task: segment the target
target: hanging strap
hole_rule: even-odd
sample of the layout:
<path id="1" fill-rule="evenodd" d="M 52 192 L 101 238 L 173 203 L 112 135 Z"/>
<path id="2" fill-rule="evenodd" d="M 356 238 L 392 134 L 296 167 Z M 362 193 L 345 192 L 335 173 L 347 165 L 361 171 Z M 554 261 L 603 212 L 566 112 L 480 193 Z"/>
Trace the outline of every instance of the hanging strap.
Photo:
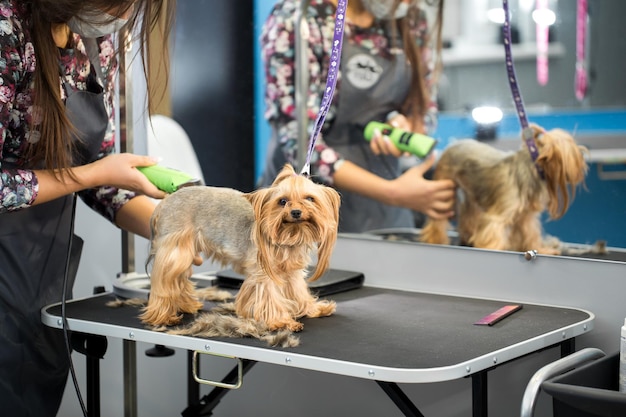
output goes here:
<path id="1" fill-rule="evenodd" d="M 92 38 L 83 38 L 83 41 L 88 58 L 89 58 L 90 64 L 94 69 L 98 78 L 99 83 L 103 86 L 105 86 L 105 80 L 104 76 L 100 62 L 99 49 L 96 39 Z"/>
<path id="2" fill-rule="evenodd" d="M 309 142 L 308 150 L 306 159 L 301 171 L 301 175 L 310 176 L 310 163 L 316 140 L 320 133 L 327 113 L 331 104 L 337 81 L 342 47 L 345 18 L 345 13 L 348 1 L 346 0 L 339 0 L 337 6 L 335 17 L 335 26 L 328 73 L 325 90 L 318 114 Z"/>
<path id="3" fill-rule="evenodd" d="M 538 22 L 536 25 L 536 37 L 537 57 L 536 62 L 537 80 L 539 84 L 543 86 L 547 84 L 549 77 L 548 52 L 549 44 L 549 26 L 544 22 Z M 536 10 L 541 13 L 548 11 L 548 0 L 537 0 L 536 5 Z"/>
<path id="4" fill-rule="evenodd" d="M 578 0 L 577 5 L 577 21 L 576 44 L 576 64 L 575 87 L 575 93 L 578 100 L 581 101 L 586 97 L 587 87 L 586 53 L 587 22 L 588 16 L 588 7 L 587 0 Z"/>
<path id="5" fill-rule="evenodd" d="M 539 153 L 535 142 L 534 131 L 529 125 L 522 97 L 519 89 L 511 52 L 511 34 L 508 0 L 503 0 L 503 8 L 505 17 L 505 21 L 503 27 L 503 37 L 506 59 L 506 65 L 509 84 L 520 124 L 522 128 L 522 136 L 531 156 L 533 163 L 537 160 Z M 542 172 L 538 166 L 537 168 L 542 176 Z"/>

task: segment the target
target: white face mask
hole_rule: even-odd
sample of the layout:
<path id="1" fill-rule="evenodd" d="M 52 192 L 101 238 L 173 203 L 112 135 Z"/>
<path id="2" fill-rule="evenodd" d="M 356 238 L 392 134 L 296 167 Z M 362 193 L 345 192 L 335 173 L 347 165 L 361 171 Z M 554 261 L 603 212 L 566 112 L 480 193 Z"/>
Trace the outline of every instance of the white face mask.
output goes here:
<path id="1" fill-rule="evenodd" d="M 361 0 L 364 7 L 378 19 L 399 19 L 404 17 L 407 15 L 409 8 L 409 4 L 405 2 L 401 2 L 396 9 L 394 14 L 392 15 L 394 0 Z"/>
<path id="2" fill-rule="evenodd" d="M 97 16 L 89 15 L 85 15 L 85 21 L 80 18 L 72 17 L 68 23 L 68 25 L 73 32 L 78 34 L 83 37 L 88 38 L 95 38 L 118 32 L 127 22 L 127 19 L 117 18 L 111 20 L 113 17 L 105 13 L 101 13 Z"/>

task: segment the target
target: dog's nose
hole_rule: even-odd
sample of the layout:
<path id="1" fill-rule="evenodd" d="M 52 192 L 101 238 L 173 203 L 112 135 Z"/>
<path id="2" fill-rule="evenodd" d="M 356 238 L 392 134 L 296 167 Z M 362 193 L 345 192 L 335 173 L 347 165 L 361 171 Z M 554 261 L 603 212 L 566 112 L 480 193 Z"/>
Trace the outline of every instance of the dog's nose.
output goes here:
<path id="1" fill-rule="evenodd" d="M 291 213 L 291 217 L 295 219 L 299 219 L 301 217 L 302 211 L 297 209 L 293 209 L 295 210 L 291 210 L 290 215 Z"/>

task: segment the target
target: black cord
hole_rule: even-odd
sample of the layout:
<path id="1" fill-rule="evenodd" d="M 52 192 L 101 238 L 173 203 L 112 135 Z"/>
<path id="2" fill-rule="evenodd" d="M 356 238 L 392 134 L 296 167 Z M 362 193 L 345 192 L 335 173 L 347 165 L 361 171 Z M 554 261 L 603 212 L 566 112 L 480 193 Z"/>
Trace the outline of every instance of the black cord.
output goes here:
<path id="1" fill-rule="evenodd" d="M 66 314 L 66 296 L 68 280 L 70 259 L 71 255 L 74 229 L 76 206 L 76 195 L 74 195 L 72 199 L 72 212 L 70 222 L 70 227 L 64 276 L 63 288 L 62 293 L 61 312 L 64 336 L 66 349 L 68 356 L 71 376 L 73 383 L 82 411 L 84 417 L 88 417 L 88 412 L 85 405 L 80 391 L 72 358 L 72 350 L 70 344 L 70 339 L 68 331 L 69 327 Z"/>

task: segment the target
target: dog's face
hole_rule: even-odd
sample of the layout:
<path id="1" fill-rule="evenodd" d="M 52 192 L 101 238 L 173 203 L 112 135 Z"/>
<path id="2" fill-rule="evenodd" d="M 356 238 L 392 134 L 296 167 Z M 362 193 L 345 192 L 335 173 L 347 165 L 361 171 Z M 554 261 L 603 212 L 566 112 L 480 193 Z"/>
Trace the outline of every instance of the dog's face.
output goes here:
<path id="1" fill-rule="evenodd" d="M 320 243 L 332 235 L 332 230 L 336 235 L 340 199 L 338 194 L 334 189 L 317 184 L 302 175 L 297 175 L 290 165 L 286 165 L 269 188 L 261 189 L 247 195 L 253 206 L 255 217 L 266 238 L 273 244 L 284 246 L 298 246 L 313 242 Z"/>
<path id="2" fill-rule="evenodd" d="M 316 183 L 301 175 L 296 174 L 293 168 L 286 164 L 271 186 L 246 195 L 253 207 L 257 224 L 258 233 L 267 244 L 283 247 L 302 247 L 309 248 L 314 244 L 318 244 L 318 267 L 313 279 L 318 278 L 320 263 L 327 265 L 331 251 L 336 241 L 339 215 L 340 197 L 336 190 Z"/>
<path id="3" fill-rule="evenodd" d="M 559 218 L 564 215 L 576 193 L 576 187 L 584 181 L 588 167 L 584 157 L 588 149 L 577 144 L 572 136 L 566 131 L 559 129 L 553 129 L 547 132 L 537 131 L 536 138 L 539 151 L 539 156 L 536 162 L 543 172 L 550 197 L 548 211 L 553 219 Z"/>

